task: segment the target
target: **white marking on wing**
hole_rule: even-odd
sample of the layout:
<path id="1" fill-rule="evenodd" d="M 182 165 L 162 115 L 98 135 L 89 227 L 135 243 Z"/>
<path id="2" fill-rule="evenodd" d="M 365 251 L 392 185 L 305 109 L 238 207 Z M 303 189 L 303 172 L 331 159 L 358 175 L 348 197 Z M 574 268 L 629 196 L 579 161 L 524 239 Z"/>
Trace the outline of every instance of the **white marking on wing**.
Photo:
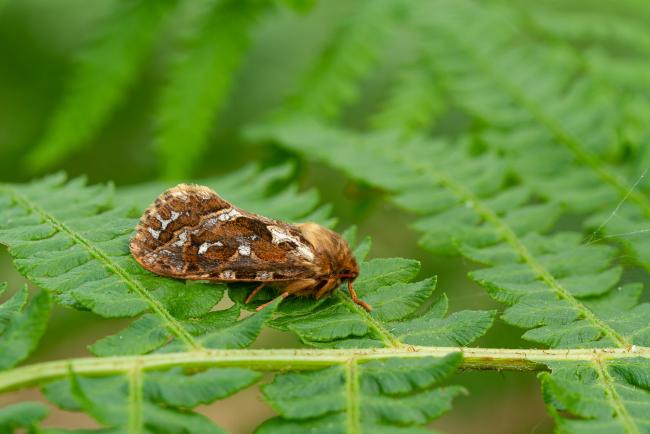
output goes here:
<path id="1" fill-rule="evenodd" d="M 178 247 L 182 247 L 187 241 L 187 231 L 184 231 L 180 233 L 178 237 L 178 240 L 173 243 L 172 245 Z"/>
<path id="2" fill-rule="evenodd" d="M 157 220 L 161 223 L 161 230 L 165 230 L 169 224 L 177 219 L 180 215 L 181 214 L 175 211 L 171 211 L 171 217 L 168 219 L 164 219 L 157 213 L 154 215 Z"/>
<path id="3" fill-rule="evenodd" d="M 218 220 L 221 221 L 229 221 L 237 218 L 238 217 L 242 216 L 242 215 L 237 209 L 233 208 L 229 210 L 223 212 L 217 216 Z"/>
<path id="4" fill-rule="evenodd" d="M 297 249 L 298 252 L 301 256 L 310 261 L 314 261 L 314 255 L 310 248 L 301 243 L 299 243 Z"/>
<path id="5" fill-rule="evenodd" d="M 239 255 L 244 256 L 250 256 L 251 250 L 251 249 L 250 245 L 246 244 L 242 244 L 238 247 L 238 251 Z"/>
<path id="6" fill-rule="evenodd" d="M 154 230 L 153 228 L 149 227 L 147 229 L 152 236 L 153 238 L 158 239 L 160 234 L 160 231 Z"/>
<path id="7" fill-rule="evenodd" d="M 213 243 L 209 242 L 206 241 L 199 246 L 198 253 L 199 254 L 201 255 L 205 253 L 209 248 L 214 246 L 221 247 L 223 246 L 223 243 L 219 241 Z"/>
<path id="8" fill-rule="evenodd" d="M 234 279 L 236 278 L 236 274 L 234 271 L 230 270 L 225 270 L 219 274 L 219 278 L 222 279 Z"/>
<path id="9" fill-rule="evenodd" d="M 296 237 L 289 234 L 284 230 L 276 226 L 268 226 L 269 231 L 271 232 L 272 238 L 272 243 L 276 245 L 283 242 L 293 242 L 296 246 L 296 251 L 299 255 L 308 260 L 311 261 L 314 259 L 314 255 L 310 248 L 304 244 Z"/>
<path id="10" fill-rule="evenodd" d="M 217 223 L 217 219 L 215 218 L 210 218 L 206 220 L 203 225 L 207 228 L 210 228 L 216 225 Z"/>

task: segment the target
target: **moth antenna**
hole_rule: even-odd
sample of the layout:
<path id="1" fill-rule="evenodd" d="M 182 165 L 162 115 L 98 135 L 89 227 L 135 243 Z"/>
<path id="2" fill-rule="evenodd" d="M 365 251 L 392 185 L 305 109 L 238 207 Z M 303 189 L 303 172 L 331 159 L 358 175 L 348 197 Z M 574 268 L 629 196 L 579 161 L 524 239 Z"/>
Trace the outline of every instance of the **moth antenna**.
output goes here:
<path id="1" fill-rule="evenodd" d="M 272 303 L 279 298 L 284 299 L 289 296 L 289 292 L 287 291 L 284 292 L 277 297 L 257 307 L 256 310 L 258 312 L 260 311 L 267 306 Z"/>
<path id="2" fill-rule="evenodd" d="M 372 307 L 368 304 L 362 300 L 359 299 L 354 289 L 353 288 L 352 281 L 348 281 L 348 289 L 350 293 L 352 300 L 357 304 L 363 307 L 366 311 L 370 312 L 372 311 Z"/>

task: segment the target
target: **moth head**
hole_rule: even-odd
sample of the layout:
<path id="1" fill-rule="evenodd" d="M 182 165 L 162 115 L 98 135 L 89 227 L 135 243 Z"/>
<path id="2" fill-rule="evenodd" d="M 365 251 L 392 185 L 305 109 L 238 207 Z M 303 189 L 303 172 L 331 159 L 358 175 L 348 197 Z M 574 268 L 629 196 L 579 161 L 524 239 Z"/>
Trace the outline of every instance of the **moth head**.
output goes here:
<path id="1" fill-rule="evenodd" d="M 321 257 L 329 262 L 329 272 L 340 280 L 353 280 L 359 275 L 359 267 L 355 258 L 346 240 L 337 233 L 315 223 L 309 222 L 297 225 L 303 235 L 312 245 L 319 255 Z"/>
<path id="2" fill-rule="evenodd" d="M 359 271 L 359 267 L 355 258 L 350 251 L 349 254 L 346 258 L 344 262 L 341 263 L 341 266 L 337 273 L 339 278 L 342 280 L 349 280 L 353 281 L 358 277 Z"/>

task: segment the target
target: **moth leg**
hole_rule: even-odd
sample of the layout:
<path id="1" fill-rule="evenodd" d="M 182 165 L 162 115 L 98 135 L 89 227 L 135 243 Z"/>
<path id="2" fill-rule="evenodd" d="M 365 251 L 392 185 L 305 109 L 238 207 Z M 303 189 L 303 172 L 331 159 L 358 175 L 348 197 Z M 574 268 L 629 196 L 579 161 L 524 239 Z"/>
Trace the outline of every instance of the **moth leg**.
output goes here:
<path id="1" fill-rule="evenodd" d="M 365 302 L 359 299 L 356 293 L 353 288 L 352 281 L 348 281 L 348 289 L 350 293 L 352 300 L 357 304 L 363 307 L 368 312 L 372 311 L 372 307 Z"/>
<path id="2" fill-rule="evenodd" d="M 294 281 L 287 286 L 284 292 L 275 298 L 285 298 L 292 294 L 294 294 L 306 289 L 314 286 L 317 282 L 312 279 L 303 279 Z M 269 304 L 275 301 L 275 299 L 263 304 L 256 308 L 256 311 L 259 311 L 265 307 Z"/>
<path id="3" fill-rule="evenodd" d="M 330 279 L 326 281 L 326 282 L 323 286 L 323 287 L 319 289 L 315 295 L 315 298 L 318 300 L 328 293 L 332 291 L 336 285 L 336 279 Z"/>
<path id="4" fill-rule="evenodd" d="M 245 304 L 248 304 L 258 292 L 264 288 L 268 283 L 269 282 L 263 282 L 255 288 L 247 298 L 245 301 Z"/>
<path id="5" fill-rule="evenodd" d="M 277 298 L 281 298 L 283 299 L 289 296 L 290 293 L 287 291 L 285 291 L 277 297 L 257 307 L 256 310 L 258 312 L 270 304 L 274 302 Z"/>
<path id="6" fill-rule="evenodd" d="M 305 291 L 303 292 L 307 293 L 316 286 L 318 282 L 312 279 L 301 279 L 292 282 L 286 287 L 286 291 L 290 294 L 295 294 Z"/>

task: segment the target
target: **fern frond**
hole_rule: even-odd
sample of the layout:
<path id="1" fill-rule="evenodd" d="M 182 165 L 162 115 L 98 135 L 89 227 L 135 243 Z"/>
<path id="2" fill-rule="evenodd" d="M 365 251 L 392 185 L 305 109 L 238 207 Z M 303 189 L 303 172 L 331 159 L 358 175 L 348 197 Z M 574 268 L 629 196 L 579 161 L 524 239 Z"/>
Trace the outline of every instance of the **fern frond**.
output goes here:
<path id="1" fill-rule="evenodd" d="M 392 192 L 392 199 L 397 205 L 423 215 L 413 226 L 423 233 L 422 246 L 436 253 L 451 253 L 458 251 L 470 258 L 493 267 L 474 272 L 472 276 L 496 299 L 514 306 L 505 311 L 503 319 L 530 330 L 523 337 L 552 346 L 615 346 L 648 345 L 650 341 L 644 322 L 650 313 L 650 304 L 637 305 L 641 287 L 636 285 L 618 286 L 621 269 L 612 265 L 614 251 L 609 247 L 580 245 L 581 234 L 542 235 L 543 231 L 550 229 L 561 212 L 554 202 L 536 203 L 527 186 L 509 186 L 506 179 L 505 163 L 489 153 L 468 158 L 468 150 L 462 146 L 416 139 L 389 147 L 381 144 L 399 142 L 396 134 L 361 135 L 302 121 L 298 124 L 261 128 L 251 134 L 272 139 L 283 146 L 312 158 L 316 158 L 344 171 L 351 177 Z"/>
<path id="2" fill-rule="evenodd" d="M 167 84 L 163 91 L 158 109 L 159 129 L 157 140 L 157 148 L 162 164 L 162 172 L 167 178 L 176 179 L 190 175 L 198 160 L 204 152 L 208 134 L 214 127 L 217 112 L 222 108 L 228 96 L 235 73 L 248 46 L 248 36 L 247 31 L 254 22 L 255 17 L 264 9 L 265 3 L 249 1 L 227 1 L 225 2 L 214 2 L 193 21 L 187 25 L 194 33 L 185 36 L 181 49 L 171 68 Z"/>
<path id="3" fill-rule="evenodd" d="M 26 358 L 36 347 L 45 330 L 50 313 L 51 307 L 50 298 L 46 292 L 40 292 L 30 300 L 27 287 L 25 286 L 10 297 L 7 301 L 0 305 L 0 370 L 10 368 Z M 0 282 L 0 296 L 5 292 L 7 284 Z"/>
<path id="4" fill-rule="evenodd" d="M 395 24 L 398 4 L 393 0 L 364 0 L 355 2 L 349 15 L 336 31 L 334 37 L 307 72 L 296 90 L 287 100 L 279 115 L 306 115 L 333 118 L 339 114 L 343 106 L 352 102 L 359 96 L 359 83 L 379 60 L 379 55 Z"/>
<path id="5" fill-rule="evenodd" d="M 610 163 L 623 157 L 617 130 L 623 123 L 621 111 L 610 102 L 616 98 L 612 92 L 587 78 L 576 79 L 577 70 L 555 68 L 549 74 L 548 59 L 543 50 L 513 48 L 505 51 L 500 47 L 512 40 L 516 33 L 508 32 L 501 16 L 469 2 L 457 2 L 450 9 L 453 13 L 436 15 L 436 23 L 429 23 L 427 28 L 432 41 L 430 48 L 456 99 L 469 113 L 485 122 L 488 126 L 484 135 L 486 142 L 514 160 L 513 168 L 525 182 L 533 186 L 548 198 L 555 194 L 564 206 L 576 209 L 572 198 L 582 205 L 587 204 L 578 197 L 583 194 L 591 197 L 591 207 L 579 211 L 599 212 L 604 209 L 612 210 L 612 203 L 624 201 L 630 204 L 632 218 L 638 223 L 650 221 L 650 199 L 642 192 L 635 188 L 633 180 L 626 179 L 623 172 Z M 643 244 L 643 240 L 633 238 L 628 241 L 633 247 L 629 250 L 638 262 L 648 268 L 647 256 L 639 255 L 645 248 L 633 246 L 638 242 Z M 540 171 L 538 163 L 543 157 L 547 168 L 553 168 L 553 180 L 548 177 L 549 171 Z M 559 184 L 574 186 L 569 197 L 557 189 Z M 476 23 L 467 32 L 458 23 L 468 21 Z M 484 34 L 496 34 L 497 38 L 485 38 Z M 465 53 L 460 62 L 457 54 L 459 51 Z M 441 40 L 443 35 L 445 43 L 434 43 Z M 603 229 L 610 234 L 609 226 Z M 536 63 L 526 60 L 536 58 Z"/>
<path id="6" fill-rule="evenodd" d="M 269 322 L 270 326 L 295 333 L 303 342 L 311 346 L 326 348 L 398 347 L 406 344 L 429 346 L 460 346 L 467 345 L 486 333 L 492 324 L 495 311 L 460 311 L 445 317 L 448 308 L 446 295 L 442 294 L 422 313 L 422 307 L 432 296 L 436 283 L 435 277 L 416 282 L 411 282 L 419 271 L 421 265 L 417 261 L 400 258 L 381 258 L 360 262 L 360 276 L 355 281 L 355 292 L 374 309 L 369 313 L 351 301 L 350 297 L 339 290 L 329 298 L 320 300 L 299 299 L 287 300 L 278 309 L 278 314 Z M 273 293 L 261 291 L 253 300 L 248 308 L 273 299 Z M 242 306 L 247 293 L 231 291 L 231 298 Z M 358 250 L 354 253 L 358 260 L 362 260 L 363 256 Z"/>
<path id="7" fill-rule="evenodd" d="M 98 377 L 86 377 L 70 371 L 69 378 L 52 382 L 44 386 L 43 391 L 48 400 L 67 411 L 82 411 L 92 417 L 103 426 L 127 432 L 172 432 L 203 433 L 226 433 L 206 417 L 190 410 L 201 404 L 208 404 L 218 399 L 222 399 L 256 382 L 260 378 L 260 374 L 247 369 L 237 368 L 214 368 L 191 374 L 175 368 L 167 371 L 145 372 L 139 369 L 134 369 L 124 375 L 118 375 Z"/>
<path id="8" fill-rule="evenodd" d="M 128 251 L 127 242 L 135 223 L 129 212 L 130 203 L 141 209 L 142 193 L 133 189 L 114 196 L 112 189 L 103 185 L 88 187 L 82 179 L 66 182 L 64 176 L 55 176 L 26 185 L 1 185 L 0 240 L 8 245 L 18 269 L 35 282 L 54 293 L 58 301 L 109 316 L 140 316 L 119 334 L 103 338 L 90 347 L 98 355 L 136 355 L 156 351 L 157 356 L 168 355 L 171 360 L 189 349 L 195 357 L 212 348 L 243 348 L 251 345 L 266 322 L 293 332 L 312 345 L 333 347 L 358 346 L 365 347 L 386 346 L 400 351 L 408 344 L 464 345 L 485 333 L 492 323 L 494 312 L 459 312 L 446 317 L 446 297 L 440 297 L 421 317 L 415 314 L 432 295 L 435 278 L 409 284 L 420 268 L 417 262 L 398 258 L 361 262 L 363 278 L 357 281 L 358 292 L 376 307 L 370 315 L 339 292 L 324 301 L 305 299 L 278 300 L 258 313 L 239 320 L 242 291 L 230 288 L 231 297 L 237 304 L 225 310 L 211 311 L 223 294 L 226 285 L 186 284 L 151 275 L 135 265 Z M 45 397 L 64 410 L 85 412 L 106 428 L 135 432 L 185 429 L 189 432 L 222 432 L 204 417 L 188 410 L 234 393 L 259 379 L 259 374 L 244 368 L 213 368 L 198 372 L 183 371 L 179 366 L 167 372 L 149 372 L 139 362 L 126 369 L 114 369 L 108 376 L 85 375 L 70 364 L 67 378 L 55 380 L 44 387 Z M 392 359 L 358 362 L 356 356 L 344 365 L 346 405 L 334 419 L 344 418 L 344 427 L 421 426 L 450 408 L 452 398 L 463 391 L 459 387 L 431 388 L 456 370 L 463 358 L 456 352 L 445 357 L 420 357 L 410 360 Z M 303 426 L 300 401 L 281 402 L 270 387 L 266 397 L 281 409 L 280 416 L 259 429 L 272 430 Z M 256 175 L 264 180 L 262 188 L 288 173 L 286 167 L 261 173 L 248 169 L 227 178 L 223 184 L 242 185 L 241 180 Z M 268 199 L 260 190 L 244 190 L 243 198 L 263 204 Z M 355 252 L 361 261 L 370 245 L 363 241 Z M 311 420 L 308 424 L 330 424 L 330 416 L 324 421 Z M 304 374 L 287 374 L 299 382 Z M 124 201 L 123 207 L 116 207 L 112 201 Z M 158 185 L 148 185 L 142 189 L 148 191 Z M 314 206 L 302 206 L 303 213 Z M 285 381 L 282 375 L 275 384 Z"/>
<path id="9" fill-rule="evenodd" d="M 362 363 L 352 360 L 347 364 L 313 372 L 280 374 L 275 377 L 273 383 L 263 386 L 263 392 L 266 400 L 281 416 L 262 423 L 256 432 L 263 434 L 313 432 L 355 433 L 360 432 L 431 433 L 422 426 L 450 409 L 454 397 L 465 392 L 463 388 L 455 386 L 433 388 L 456 371 L 462 359 L 461 354 L 457 353 L 443 358 L 420 358 L 414 361 L 391 359 Z"/>
<path id="10" fill-rule="evenodd" d="M 638 358 L 624 361 L 611 361 L 607 362 L 597 359 L 592 362 L 554 363 L 550 365 L 552 372 L 539 374 L 543 387 L 544 399 L 550 409 L 560 431 L 574 433 L 642 433 L 650 431 L 650 420 L 647 416 L 650 412 L 650 363 L 645 359 Z"/>
<path id="11" fill-rule="evenodd" d="M 138 205 L 135 214 L 131 203 L 114 207 L 112 187 L 103 185 L 87 186 L 82 178 L 66 182 L 64 176 L 58 175 L 25 185 L 0 184 L 0 242 L 8 246 L 17 269 L 35 283 L 53 293 L 58 302 L 81 309 L 86 309 L 107 317 L 131 317 L 146 314 L 115 338 L 106 338 L 92 348 L 103 354 L 115 354 L 119 351 L 136 354 L 155 350 L 172 337 L 181 342 L 169 344 L 174 348 L 226 347 L 248 346 L 261 329 L 263 320 L 268 314 L 257 315 L 257 320 L 249 319 L 237 322 L 237 315 L 215 314 L 209 311 L 224 295 L 225 285 L 192 284 L 153 275 L 138 265 L 129 252 L 128 241 L 134 230 L 140 212 L 160 191 Z M 262 212 L 265 204 L 273 203 L 272 199 L 258 192 L 257 209 Z M 302 207 L 296 207 L 293 219 L 311 210 L 307 201 Z M 151 329 L 147 338 L 132 332 L 142 329 L 143 324 Z M 250 171 L 245 170 L 239 175 L 243 181 L 250 177 Z M 259 175 L 266 180 L 277 179 L 278 171 L 272 176 Z M 299 202 L 304 196 L 296 193 L 292 199 Z M 205 340 L 197 339 L 205 333 Z M 230 199 L 237 202 L 236 195 Z"/>
<path id="12" fill-rule="evenodd" d="M 34 171 L 40 171 L 55 164 L 84 146 L 106 121 L 116 107 L 124 97 L 129 85 L 133 82 L 139 67 L 149 51 L 164 18 L 176 0 L 166 0 L 153 2 L 139 0 L 132 2 L 120 2 L 107 20 L 96 39 L 79 57 L 67 87 L 66 94 L 53 115 L 40 143 L 30 151 L 26 158 L 27 165 Z"/>
<path id="13" fill-rule="evenodd" d="M 550 7 L 538 1 L 534 6 L 527 8 L 528 15 L 535 26 L 536 30 L 559 39 L 566 40 L 580 47 L 596 46 L 608 49 L 612 51 L 620 50 L 625 54 L 644 55 L 650 52 L 650 39 L 643 19 L 617 16 L 614 10 L 603 12 L 590 7 L 584 7 L 573 10 L 565 8 Z M 641 11 L 646 8 L 639 7 L 637 11 Z"/>
<path id="14" fill-rule="evenodd" d="M 421 58 L 409 68 L 402 72 L 390 90 L 389 97 L 382 103 L 382 109 L 371 118 L 371 125 L 376 129 L 402 129 L 406 136 L 426 129 L 434 124 L 437 116 L 441 114 L 446 107 L 442 92 L 433 68 L 425 58 Z"/>
<path id="15" fill-rule="evenodd" d="M 43 403 L 27 401 L 11 405 L 0 409 L 0 429 L 9 433 L 18 431 L 19 428 L 30 430 L 36 428 L 37 423 L 44 419 L 48 413 L 48 409 Z"/>
<path id="16" fill-rule="evenodd" d="M 544 51 L 533 48 L 510 47 L 505 51 L 501 47 L 516 38 L 518 33 L 505 24 L 508 17 L 497 13 L 502 10 L 485 10 L 467 0 L 451 4 L 447 14 L 437 14 L 434 20 L 422 23 L 423 35 L 431 43 L 426 45 L 452 93 L 454 98 L 471 113 L 485 121 L 488 125 L 510 131 L 525 128 L 535 133 L 538 142 L 555 141 L 574 153 L 577 158 L 587 165 L 591 154 L 606 155 L 614 151 L 611 144 L 616 144 L 615 129 L 617 116 L 612 107 L 606 105 L 609 95 L 604 95 L 601 89 L 594 89 L 587 80 L 572 84 L 576 71 L 558 67 Z M 475 24 L 468 29 L 458 24 L 470 19 Z M 548 74 L 549 67 L 555 67 L 552 74 Z M 458 52 L 464 53 L 459 62 Z M 485 33 L 493 36 L 485 39 Z"/>

